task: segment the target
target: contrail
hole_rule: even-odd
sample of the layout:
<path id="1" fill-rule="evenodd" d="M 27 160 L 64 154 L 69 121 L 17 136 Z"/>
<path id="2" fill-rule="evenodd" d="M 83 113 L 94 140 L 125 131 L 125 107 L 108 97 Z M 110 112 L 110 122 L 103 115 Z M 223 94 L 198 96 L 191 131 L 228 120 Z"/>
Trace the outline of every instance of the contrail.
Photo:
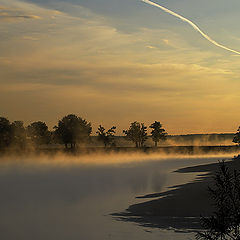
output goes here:
<path id="1" fill-rule="evenodd" d="M 198 26 L 188 19 L 166 8 L 149 0 L 141 0 L 144 2 L 148 4 L 152 5 L 161 9 L 167 13 L 168 13 L 176 17 L 189 24 L 197 31 L 206 39 L 213 44 L 221 48 L 226 50 L 237 54 L 240 55 L 240 52 L 236 51 L 218 43 L 211 38 L 201 30 Z"/>

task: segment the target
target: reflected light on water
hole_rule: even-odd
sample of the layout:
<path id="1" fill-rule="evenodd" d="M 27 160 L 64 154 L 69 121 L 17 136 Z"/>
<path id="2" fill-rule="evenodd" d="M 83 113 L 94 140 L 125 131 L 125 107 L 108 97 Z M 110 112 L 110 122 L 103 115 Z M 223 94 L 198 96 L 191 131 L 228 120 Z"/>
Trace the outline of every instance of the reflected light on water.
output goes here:
<path id="1" fill-rule="evenodd" d="M 81 166 L 102 165 L 118 165 L 132 163 L 136 163 L 154 161 L 164 161 L 172 159 L 177 159 L 181 160 L 191 158 L 197 159 L 208 158 L 215 158 L 219 159 L 224 158 L 232 158 L 234 154 L 223 154 L 221 153 L 217 154 L 183 155 L 173 154 L 151 153 L 106 153 L 74 155 L 59 153 L 54 155 L 42 154 L 37 155 L 33 154 L 26 156 L 7 155 L 0 158 L 0 166 L 2 167 L 10 165 L 14 165 L 19 164 L 22 166 L 46 166 L 50 167 L 59 166 L 65 167 L 77 165 Z"/>
<path id="2" fill-rule="evenodd" d="M 110 216 L 111 213 L 124 211 L 129 205 L 143 201 L 134 197 L 151 193 L 164 191 L 170 186 L 187 183 L 195 178 L 198 173 L 191 173 L 187 174 L 171 172 L 183 167 L 216 162 L 220 159 L 234 156 L 230 155 L 184 156 L 179 157 L 172 155 L 135 153 L 136 154 L 111 154 L 94 154 L 75 156 L 60 154 L 53 156 L 45 155 L 22 157 L 6 156 L 0 159 L 0 211 L 2 216 L 0 220 L 0 231 L 1 239 L 13 239 L 24 240 L 28 239 L 63 240 L 69 239 L 76 240 L 82 239 L 87 240 L 104 240 L 109 239 L 118 240 L 123 239 L 142 240 L 147 239 L 151 240 L 164 239 L 186 239 L 194 234 L 175 232 L 173 230 L 144 228 L 132 223 L 116 221 Z"/>

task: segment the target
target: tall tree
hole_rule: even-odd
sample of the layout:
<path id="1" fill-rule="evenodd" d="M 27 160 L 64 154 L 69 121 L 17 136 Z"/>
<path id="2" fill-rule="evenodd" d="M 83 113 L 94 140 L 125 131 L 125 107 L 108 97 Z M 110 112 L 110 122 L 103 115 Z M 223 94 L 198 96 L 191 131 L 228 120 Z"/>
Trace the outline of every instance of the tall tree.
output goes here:
<path id="1" fill-rule="evenodd" d="M 10 121 L 6 118 L 2 117 L 0 117 L 0 148 L 4 148 L 9 146 L 11 144 L 12 136 L 12 130 Z"/>
<path id="2" fill-rule="evenodd" d="M 240 126 L 237 131 L 234 135 L 233 141 L 231 141 L 240 145 Z"/>
<path id="3" fill-rule="evenodd" d="M 61 119 L 58 123 L 58 125 L 54 127 L 55 129 L 55 134 L 60 141 L 60 142 L 64 144 L 67 149 L 69 144 L 71 149 L 75 148 L 78 143 L 84 142 L 89 139 L 89 137 L 92 132 L 92 130 L 91 123 L 89 123 L 84 119 L 73 114 L 69 114 Z"/>
<path id="4" fill-rule="evenodd" d="M 103 142 L 105 147 L 107 147 L 107 145 L 109 145 L 113 144 L 114 135 L 116 132 L 115 133 L 116 127 L 114 126 L 112 127 L 106 131 L 104 130 L 106 130 L 103 126 L 99 125 L 98 130 L 96 133 L 98 134 L 98 139 Z"/>
<path id="5" fill-rule="evenodd" d="M 167 133 L 164 128 L 163 128 L 161 123 L 157 121 L 156 121 L 150 125 L 150 128 L 152 128 L 151 135 L 151 137 L 155 144 L 155 147 L 157 147 L 158 142 L 161 140 L 166 140 L 167 134 Z"/>
<path id="6" fill-rule="evenodd" d="M 201 231 L 197 233 L 197 239 L 210 240 L 240 240 L 240 172 L 236 170 L 231 171 L 223 160 L 220 164 L 219 169 L 214 178 L 214 186 L 209 188 L 210 195 L 213 201 L 215 209 L 213 215 L 209 217 L 204 217 L 201 219 L 202 225 L 206 231 Z"/>
<path id="7" fill-rule="evenodd" d="M 48 127 L 45 122 L 37 121 L 32 123 L 28 126 L 27 127 L 27 134 L 30 138 L 34 144 L 39 145 L 45 144 L 49 144 L 50 142 L 50 133 L 48 129 Z"/>
<path id="8" fill-rule="evenodd" d="M 143 147 L 144 143 L 147 139 L 147 127 L 143 124 L 145 123 L 140 123 L 136 121 L 132 123 L 131 124 L 128 130 L 123 130 L 123 132 L 126 136 L 127 139 L 135 143 L 136 147 Z"/>

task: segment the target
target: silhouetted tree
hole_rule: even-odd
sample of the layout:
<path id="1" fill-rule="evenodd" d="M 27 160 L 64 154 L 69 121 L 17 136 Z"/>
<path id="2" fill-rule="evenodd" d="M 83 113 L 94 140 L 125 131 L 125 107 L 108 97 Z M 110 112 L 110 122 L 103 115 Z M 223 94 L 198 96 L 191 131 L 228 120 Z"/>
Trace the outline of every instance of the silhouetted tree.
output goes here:
<path id="1" fill-rule="evenodd" d="M 151 135 L 151 137 L 155 144 L 155 147 L 157 147 L 158 142 L 161 140 L 166 140 L 167 134 L 164 128 L 162 128 L 162 124 L 159 122 L 156 121 L 150 125 L 150 128 L 152 128 Z"/>
<path id="2" fill-rule="evenodd" d="M 3 117 L 0 117 L 0 148 L 4 148 L 9 146 L 11 144 L 12 136 L 12 131 L 11 124 L 9 120 Z"/>
<path id="3" fill-rule="evenodd" d="M 63 119 L 58 122 L 58 125 L 54 127 L 55 129 L 55 134 L 60 141 L 60 142 L 64 144 L 67 149 L 69 143 L 71 148 L 75 148 L 78 143 L 84 142 L 89 139 L 89 137 L 92 132 L 92 130 L 91 123 L 89 123 L 84 119 L 73 114 L 70 114 L 66 116 L 62 118 Z"/>
<path id="4" fill-rule="evenodd" d="M 240 174 L 238 170 L 230 171 L 228 167 L 224 161 L 219 163 L 219 170 L 216 174 L 214 178 L 214 182 L 215 184 L 213 188 L 209 187 L 209 191 L 212 199 L 214 203 L 215 210 L 213 215 L 209 217 L 203 217 L 201 220 L 202 225 L 207 231 L 197 232 L 197 239 L 212 240 L 226 240 L 230 239 L 235 240 L 240 240 Z"/>
<path id="5" fill-rule="evenodd" d="M 240 144 L 240 126 L 234 136 L 233 141 L 235 143 Z"/>
<path id="6" fill-rule="evenodd" d="M 136 121 L 132 123 L 131 124 L 128 130 L 123 130 L 123 133 L 126 135 L 127 139 L 135 143 L 136 147 L 143 147 L 144 143 L 147 139 L 147 128 L 148 127 L 144 126 L 144 123 L 140 123 Z"/>
<path id="7" fill-rule="evenodd" d="M 109 145 L 113 144 L 113 140 L 115 132 L 116 127 L 114 126 L 109 129 L 106 132 L 105 129 L 103 126 L 99 125 L 98 130 L 96 133 L 98 134 L 98 139 L 103 142 L 105 147 L 108 145 Z"/>
<path id="8" fill-rule="evenodd" d="M 12 145 L 16 146 L 20 148 L 24 148 L 26 144 L 26 130 L 22 121 L 15 121 L 11 124 L 12 134 Z"/>
<path id="9" fill-rule="evenodd" d="M 49 144 L 50 142 L 50 135 L 51 135 L 46 124 L 46 123 L 39 121 L 31 123 L 28 127 L 27 125 L 27 134 L 30 138 L 34 144 L 39 145 L 45 144 Z"/>

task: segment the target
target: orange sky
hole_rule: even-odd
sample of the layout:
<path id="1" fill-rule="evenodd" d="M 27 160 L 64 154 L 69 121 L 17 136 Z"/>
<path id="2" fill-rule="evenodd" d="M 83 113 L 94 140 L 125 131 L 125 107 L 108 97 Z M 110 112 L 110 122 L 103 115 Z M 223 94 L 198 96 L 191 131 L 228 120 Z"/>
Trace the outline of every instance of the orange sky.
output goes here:
<path id="1" fill-rule="evenodd" d="M 42 4 L 40 0 L 26 2 L 18 0 L 9 1 L 0 0 L 0 30 L 1 34 L 0 45 L 0 114 L 10 120 L 23 120 L 26 124 L 38 120 L 44 121 L 52 128 L 65 114 L 74 113 L 93 123 L 94 129 L 100 124 L 107 127 L 117 125 L 119 134 L 129 126 L 130 122 L 136 121 L 143 122 L 149 125 L 156 120 L 162 122 L 167 131 L 172 134 L 224 132 L 235 132 L 240 124 L 240 93 L 239 70 L 240 57 L 212 45 L 184 23 L 155 9 L 137 2 L 136 7 L 138 11 L 128 14 L 119 8 L 117 13 L 111 15 L 111 7 L 107 13 L 94 6 L 94 0 L 88 2 L 89 6 L 76 5 L 65 2 L 52 1 L 50 6 Z M 215 39 L 239 51 L 240 34 L 233 26 L 228 28 L 222 21 L 223 14 L 208 16 L 209 23 L 203 17 L 206 13 L 199 7 L 198 18 L 186 6 L 178 8 L 174 5 L 169 7 L 174 7 L 183 15 L 197 21 Z M 234 11 L 231 19 L 235 16 Z"/>

